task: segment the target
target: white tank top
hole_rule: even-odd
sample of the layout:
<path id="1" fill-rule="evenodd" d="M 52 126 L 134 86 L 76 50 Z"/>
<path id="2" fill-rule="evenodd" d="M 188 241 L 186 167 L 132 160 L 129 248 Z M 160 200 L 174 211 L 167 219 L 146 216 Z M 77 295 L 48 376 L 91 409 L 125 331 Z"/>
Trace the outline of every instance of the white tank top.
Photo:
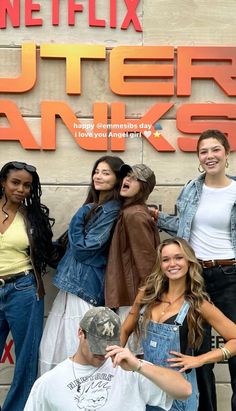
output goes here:
<path id="1" fill-rule="evenodd" d="M 204 260 L 219 259 L 228 259 L 235 258 L 231 237 L 231 223 L 230 225 L 231 211 L 233 206 L 236 201 L 236 182 L 232 180 L 231 184 L 229 186 L 221 188 L 215 188 L 207 187 L 204 183 L 200 202 L 197 211 L 193 220 L 191 230 L 190 243 L 196 254 L 197 258 Z"/>

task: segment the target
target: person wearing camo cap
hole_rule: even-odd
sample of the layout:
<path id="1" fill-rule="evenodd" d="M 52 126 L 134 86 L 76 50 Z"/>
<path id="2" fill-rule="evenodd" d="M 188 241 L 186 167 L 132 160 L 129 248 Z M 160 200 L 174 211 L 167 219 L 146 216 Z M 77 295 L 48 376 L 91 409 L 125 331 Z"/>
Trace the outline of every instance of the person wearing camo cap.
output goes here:
<path id="1" fill-rule="evenodd" d="M 120 347 L 120 329 L 121 325 L 119 316 L 107 307 L 95 307 L 86 312 L 80 323 L 78 335 L 80 341 L 78 349 L 74 356 L 67 359 L 43 375 L 35 382 L 25 407 L 24 411 L 86 411 L 90 410 L 109 411 L 144 411 L 147 403 L 158 405 L 167 411 L 171 406 L 173 398 L 187 398 L 191 393 L 191 386 L 179 372 L 154 365 L 136 358 L 127 348 Z"/>
<path id="2" fill-rule="evenodd" d="M 138 292 L 140 287 L 143 285 L 146 278 L 151 272 L 156 260 L 156 250 L 160 242 L 158 230 L 155 222 L 150 213 L 146 204 L 147 199 L 154 189 L 156 182 L 156 178 L 154 173 L 146 164 L 136 164 L 132 166 L 127 164 L 123 164 L 120 169 L 120 177 L 122 180 L 120 195 L 123 201 L 122 207 L 115 228 L 110 246 L 105 278 L 105 305 L 115 310 L 123 322 L 126 318 Z M 135 332 L 130 336 L 127 347 L 137 354 L 142 354 L 142 349 L 139 344 Z"/>

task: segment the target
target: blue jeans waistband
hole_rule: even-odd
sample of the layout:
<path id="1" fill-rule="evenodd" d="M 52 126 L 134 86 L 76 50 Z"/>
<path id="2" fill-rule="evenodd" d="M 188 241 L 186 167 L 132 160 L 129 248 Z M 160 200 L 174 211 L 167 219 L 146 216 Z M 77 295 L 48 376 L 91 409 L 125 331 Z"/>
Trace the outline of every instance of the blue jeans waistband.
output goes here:
<path id="1" fill-rule="evenodd" d="M 15 280 L 28 275 L 32 273 L 34 271 L 30 270 L 26 270 L 21 272 L 13 274 L 14 275 L 4 276 L 0 277 L 0 288 L 4 287 L 5 285 L 6 284 L 15 281 Z"/>

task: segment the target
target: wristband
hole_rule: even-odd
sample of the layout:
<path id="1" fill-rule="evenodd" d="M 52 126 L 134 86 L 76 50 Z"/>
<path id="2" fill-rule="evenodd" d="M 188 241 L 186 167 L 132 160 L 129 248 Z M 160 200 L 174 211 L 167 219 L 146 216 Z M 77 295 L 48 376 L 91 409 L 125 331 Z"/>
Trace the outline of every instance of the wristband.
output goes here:
<path id="1" fill-rule="evenodd" d="M 220 347 L 220 349 L 222 353 L 222 357 L 224 358 L 221 358 L 225 361 L 232 357 L 232 355 L 230 351 L 225 347 Z"/>
<path id="2" fill-rule="evenodd" d="M 139 358 L 139 363 L 136 369 L 132 371 L 135 372 L 140 372 L 141 369 L 143 365 L 143 361 L 140 359 Z"/>

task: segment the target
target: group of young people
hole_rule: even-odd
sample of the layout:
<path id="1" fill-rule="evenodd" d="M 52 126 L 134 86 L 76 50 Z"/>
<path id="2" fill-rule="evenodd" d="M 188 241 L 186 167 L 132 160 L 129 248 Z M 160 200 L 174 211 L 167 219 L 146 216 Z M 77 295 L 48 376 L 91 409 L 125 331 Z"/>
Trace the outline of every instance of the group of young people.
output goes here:
<path id="1" fill-rule="evenodd" d="M 42 397 L 42 386 L 54 376 L 58 382 L 56 365 L 69 357 L 68 381 L 71 381 L 71 371 L 77 382 L 77 367 L 88 365 L 95 367 L 88 371 L 92 386 L 96 380 L 95 374 L 101 374 L 105 358 L 111 357 L 114 364 L 126 370 L 134 369 L 148 378 L 175 399 L 174 403 L 145 397 L 135 409 L 152 410 L 216 411 L 216 397 L 212 364 L 228 359 L 232 386 L 232 411 L 236 411 L 236 307 L 236 181 L 226 174 L 230 149 L 226 136 L 218 130 L 207 130 L 200 135 L 197 147 L 200 177 L 187 183 L 177 200 L 178 216 L 173 216 L 147 208 L 147 201 L 156 184 L 155 173 L 145 164 L 127 165 L 117 156 L 103 156 L 96 161 L 92 170 L 89 191 L 83 206 L 76 212 L 69 225 L 66 241 L 52 241 L 52 221 L 48 208 L 41 203 L 41 188 L 36 168 L 25 163 L 12 161 L 4 165 L 0 173 L 0 294 L 2 303 L 0 310 L 0 355 L 3 351 L 5 342 L 10 329 L 15 343 L 16 364 L 13 381 L 1 411 L 22 411 L 37 375 L 38 363 L 40 375 L 54 368 L 36 382 L 26 406 L 26 410 L 63 410 L 52 403 L 46 406 L 45 391 Z M 94 350 L 94 344 L 90 344 L 90 331 L 82 326 L 86 313 L 98 314 L 94 307 L 111 307 L 122 322 L 120 341 L 122 347 L 128 343 L 131 350 L 144 357 L 145 361 L 164 367 L 163 381 L 152 375 L 148 363 L 139 362 L 128 350 L 114 345 L 105 353 Z M 47 266 L 57 267 L 53 282 L 59 290 L 43 331 L 43 289 L 42 278 Z M 92 409 L 111 410 L 109 400 L 96 403 L 96 396 L 88 399 L 86 387 L 77 383 L 79 395 L 73 409 Z M 211 350 L 210 327 L 224 337 L 225 346 Z M 173 236 L 160 244 L 158 228 Z M 107 388 L 101 391 L 98 384 L 97 399 L 112 395 Z M 174 379 L 179 394 L 170 386 L 168 377 Z M 128 384 L 126 377 L 121 377 L 119 384 Z M 80 378 L 86 380 L 87 367 Z M 95 335 L 102 341 L 99 331 L 95 329 Z M 33 398 L 41 398 L 34 405 Z M 78 349 L 78 327 L 80 344 Z M 55 404 L 58 399 L 54 391 Z M 122 402 L 129 400 L 122 396 Z M 71 396 L 76 396 L 71 388 Z"/>

